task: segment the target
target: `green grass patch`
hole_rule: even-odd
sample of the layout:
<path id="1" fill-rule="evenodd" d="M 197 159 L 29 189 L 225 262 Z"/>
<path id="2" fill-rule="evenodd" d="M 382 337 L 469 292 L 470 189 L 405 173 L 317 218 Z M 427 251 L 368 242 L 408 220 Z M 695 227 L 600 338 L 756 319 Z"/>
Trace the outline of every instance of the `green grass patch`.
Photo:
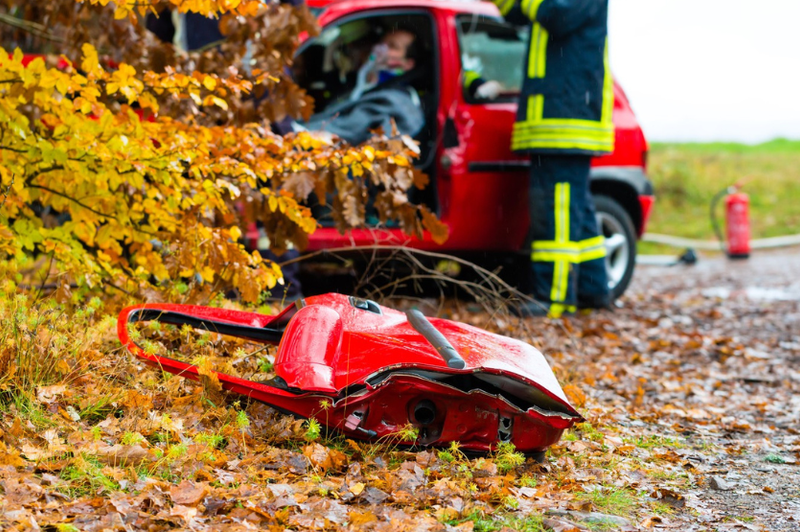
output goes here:
<path id="1" fill-rule="evenodd" d="M 517 516 L 510 513 L 501 513 L 490 515 L 484 514 L 478 511 L 474 511 L 462 518 L 451 520 L 446 520 L 445 523 L 449 525 L 454 526 L 467 522 L 472 522 L 474 527 L 474 532 L 496 532 L 506 527 L 521 532 L 544 532 L 549 529 L 544 528 L 542 515 L 536 514 L 524 516 Z"/>
<path id="2" fill-rule="evenodd" d="M 796 207 L 800 197 L 800 141 L 778 139 L 757 145 L 730 143 L 653 143 L 650 147 L 648 173 L 655 187 L 656 201 L 648 227 L 649 232 L 709 240 L 715 238 L 710 222 L 709 211 L 712 198 L 719 191 L 737 182 L 745 183 L 742 191 L 749 195 L 752 239 L 800 233 L 800 211 Z M 650 243 L 641 243 L 640 253 L 662 252 L 666 248 Z M 723 204 L 717 208 L 720 220 L 724 220 Z"/>
<path id="3" fill-rule="evenodd" d="M 62 492 L 73 498 L 77 497 L 111 492 L 119 490 L 119 484 L 103 472 L 103 466 L 95 456 L 80 454 L 74 461 L 61 472 L 61 478 L 65 483 L 61 488 Z"/>
<path id="4" fill-rule="evenodd" d="M 673 448 L 683 448 L 687 446 L 675 438 L 664 437 L 657 435 L 650 435 L 648 436 L 624 437 L 622 438 L 624 442 L 632 444 L 642 449 L 650 450 L 652 449 L 664 447 Z"/>
<path id="5" fill-rule="evenodd" d="M 635 495 L 629 490 L 608 486 L 604 486 L 582 493 L 576 497 L 580 500 L 590 501 L 599 512 L 619 516 L 628 516 L 636 506 L 637 502 Z"/>

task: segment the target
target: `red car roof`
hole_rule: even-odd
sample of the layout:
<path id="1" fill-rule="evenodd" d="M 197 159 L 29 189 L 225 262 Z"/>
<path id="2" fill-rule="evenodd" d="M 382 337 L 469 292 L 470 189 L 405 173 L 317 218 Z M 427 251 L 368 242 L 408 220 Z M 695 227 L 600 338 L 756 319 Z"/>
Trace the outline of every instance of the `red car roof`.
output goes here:
<path id="1" fill-rule="evenodd" d="M 347 14 L 367 9 L 418 8 L 425 8 L 457 12 L 481 14 L 489 16 L 500 16 L 497 8 L 493 3 L 475 0 L 341 0 L 307 0 L 308 5 L 313 8 L 326 8 L 320 16 L 320 23 L 324 24 L 331 20 Z"/>

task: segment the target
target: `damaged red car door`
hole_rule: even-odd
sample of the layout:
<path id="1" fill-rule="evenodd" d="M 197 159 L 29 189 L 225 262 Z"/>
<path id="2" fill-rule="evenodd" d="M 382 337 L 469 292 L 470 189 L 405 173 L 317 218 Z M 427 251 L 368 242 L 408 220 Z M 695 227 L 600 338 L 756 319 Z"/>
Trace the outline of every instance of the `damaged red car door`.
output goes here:
<path id="1" fill-rule="evenodd" d="M 352 438 L 373 440 L 394 436 L 410 424 L 417 429 L 417 440 L 401 442 L 409 445 L 442 446 L 457 440 L 465 451 L 489 451 L 500 442 L 512 442 L 522 453 L 541 453 L 582 417 L 568 402 L 544 356 L 531 345 L 458 322 L 428 317 L 416 310 L 400 312 L 369 301 L 337 294 L 327 294 L 304 299 L 275 316 L 198 306 L 159 304 L 128 307 L 119 315 L 118 332 L 121 342 L 133 353 L 152 366 L 192 379 L 199 379 L 198 367 L 175 359 L 147 353 L 130 338 L 129 323 L 155 320 L 245 338 L 255 342 L 279 345 L 274 365 L 276 377 L 268 382 L 255 382 L 218 372 L 219 381 L 224 388 L 300 416 L 317 419 L 321 423 Z"/>

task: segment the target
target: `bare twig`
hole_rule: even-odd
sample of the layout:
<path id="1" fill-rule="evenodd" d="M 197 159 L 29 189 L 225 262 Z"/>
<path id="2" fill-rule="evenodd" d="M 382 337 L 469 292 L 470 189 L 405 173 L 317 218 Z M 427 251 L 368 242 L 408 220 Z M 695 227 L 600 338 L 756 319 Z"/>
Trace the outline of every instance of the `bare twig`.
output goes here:
<path id="1" fill-rule="evenodd" d="M 354 255 L 361 255 L 366 263 L 356 287 L 356 293 L 363 293 L 369 298 L 383 301 L 397 297 L 402 290 L 413 287 L 417 293 L 421 292 L 421 281 L 433 282 L 438 291 L 437 296 L 440 310 L 445 299 L 445 287 L 449 286 L 461 290 L 483 308 L 493 322 L 498 318 L 510 318 L 509 305 L 536 302 L 533 298 L 507 283 L 496 271 L 492 271 L 461 257 L 438 252 L 414 249 L 401 245 L 376 245 L 350 246 L 327 249 L 309 253 L 297 258 L 281 262 L 279 267 L 324 256 L 343 262 Z M 461 279 L 448 275 L 425 261 L 448 261 L 457 264 L 460 269 L 473 271 L 477 279 Z M 525 319 L 518 318 L 521 328 L 532 342 L 537 336 Z M 400 277 L 385 280 L 398 269 L 404 269 Z M 572 333 L 561 323 L 561 327 L 565 334 L 571 337 Z M 403 294 L 403 299 L 416 299 L 407 295 Z"/>
<path id="2" fill-rule="evenodd" d="M 63 38 L 57 36 L 48 31 L 44 25 L 31 21 L 21 19 L 4 13 L 0 13 L 0 23 L 8 25 L 27 32 L 52 42 L 63 44 L 66 42 Z"/>

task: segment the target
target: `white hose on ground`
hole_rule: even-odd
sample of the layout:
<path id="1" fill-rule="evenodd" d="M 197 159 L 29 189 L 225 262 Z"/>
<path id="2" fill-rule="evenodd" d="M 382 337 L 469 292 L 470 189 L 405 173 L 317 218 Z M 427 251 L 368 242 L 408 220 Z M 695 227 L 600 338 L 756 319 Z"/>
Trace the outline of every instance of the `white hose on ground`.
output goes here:
<path id="1" fill-rule="evenodd" d="M 672 255 L 647 255 L 637 254 L 636 259 L 636 265 L 657 266 L 670 266 L 674 265 L 678 262 L 676 256 Z"/>
<path id="2" fill-rule="evenodd" d="M 654 233 L 647 233 L 642 236 L 642 241 L 651 242 L 683 248 L 689 248 L 718 251 L 721 249 L 718 241 L 701 240 Z M 796 235 L 791 235 L 752 240 L 750 244 L 751 249 L 767 249 L 800 245 L 800 234 Z"/>

